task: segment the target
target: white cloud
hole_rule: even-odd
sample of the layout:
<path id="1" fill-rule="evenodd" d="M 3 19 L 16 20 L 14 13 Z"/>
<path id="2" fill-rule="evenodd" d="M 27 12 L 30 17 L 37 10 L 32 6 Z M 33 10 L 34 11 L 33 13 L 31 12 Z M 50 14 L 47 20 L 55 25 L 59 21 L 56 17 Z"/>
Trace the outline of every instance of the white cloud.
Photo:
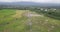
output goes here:
<path id="1" fill-rule="evenodd" d="M 47 3 L 60 3 L 60 0 L 33 0 L 34 2 L 38 2 Z"/>
<path id="2" fill-rule="evenodd" d="M 60 3 L 60 0 L 0 0 L 0 2 L 12 2 L 23 1 L 28 1 L 37 2 L 48 3 Z"/>

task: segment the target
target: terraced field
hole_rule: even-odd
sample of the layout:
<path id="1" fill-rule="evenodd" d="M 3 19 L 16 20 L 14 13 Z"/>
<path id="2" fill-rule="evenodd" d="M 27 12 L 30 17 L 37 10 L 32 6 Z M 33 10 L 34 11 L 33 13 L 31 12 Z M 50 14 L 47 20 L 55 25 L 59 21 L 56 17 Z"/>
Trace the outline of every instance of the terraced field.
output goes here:
<path id="1" fill-rule="evenodd" d="M 8 9 L 2 9 L 4 10 L 0 10 L 0 32 L 60 32 L 60 20 L 55 19 L 47 17 L 42 14 L 37 14 L 36 12 L 32 12 L 28 10 L 20 10 Z"/>

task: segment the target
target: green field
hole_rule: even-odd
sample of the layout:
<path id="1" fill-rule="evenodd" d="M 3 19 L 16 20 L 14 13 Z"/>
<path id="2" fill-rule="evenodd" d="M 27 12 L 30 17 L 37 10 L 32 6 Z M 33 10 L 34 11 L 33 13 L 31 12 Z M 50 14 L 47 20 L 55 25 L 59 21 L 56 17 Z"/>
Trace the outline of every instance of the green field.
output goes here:
<path id="1" fill-rule="evenodd" d="M 15 10 L 15 9 L 3 9 L 3 10 L 0 10 L 0 32 L 60 32 L 60 20 L 57 20 L 58 19 L 51 18 L 43 15 L 42 13 L 41 16 L 33 16 L 29 18 L 29 17 L 26 16 L 25 14 L 27 14 L 28 12 L 30 13 L 31 12 L 32 14 L 38 14 L 36 12 L 33 12 L 29 10 Z M 32 25 L 31 26 L 29 25 L 30 22 L 29 22 L 29 19 L 32 22 Z M 40 14 L 39 14 L 40 15 Z"/>

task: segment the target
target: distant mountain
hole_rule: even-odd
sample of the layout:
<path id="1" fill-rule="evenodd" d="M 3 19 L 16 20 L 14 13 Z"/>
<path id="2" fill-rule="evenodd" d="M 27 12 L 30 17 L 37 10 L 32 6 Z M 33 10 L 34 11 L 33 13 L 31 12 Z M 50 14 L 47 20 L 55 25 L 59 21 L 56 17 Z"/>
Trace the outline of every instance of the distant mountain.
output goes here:
<path id="1" fill-rule="evenodd" d="M 23 2 L 0 2 L 0 5 L 20 5 L 27 6 L 25 5 L 30 6 L 35 6 L 46 7 L 60 7 L 60 4 L 54 3 L 41 3 L 31 2 L 27 2 L 21 1 Z"/>

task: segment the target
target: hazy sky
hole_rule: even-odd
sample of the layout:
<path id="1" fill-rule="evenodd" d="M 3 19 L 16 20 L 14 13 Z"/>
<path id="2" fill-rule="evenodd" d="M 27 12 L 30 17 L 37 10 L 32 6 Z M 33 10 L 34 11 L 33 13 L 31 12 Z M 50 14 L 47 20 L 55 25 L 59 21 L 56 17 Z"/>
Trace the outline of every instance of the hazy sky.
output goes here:
<path id="1" fill-rule="evenodd" d="M 0 0 L 0 2 L 13 2 L 24 1 L 28 1 L 37 2 L 48 3 L 60 3 L 60 0 Z"/>

